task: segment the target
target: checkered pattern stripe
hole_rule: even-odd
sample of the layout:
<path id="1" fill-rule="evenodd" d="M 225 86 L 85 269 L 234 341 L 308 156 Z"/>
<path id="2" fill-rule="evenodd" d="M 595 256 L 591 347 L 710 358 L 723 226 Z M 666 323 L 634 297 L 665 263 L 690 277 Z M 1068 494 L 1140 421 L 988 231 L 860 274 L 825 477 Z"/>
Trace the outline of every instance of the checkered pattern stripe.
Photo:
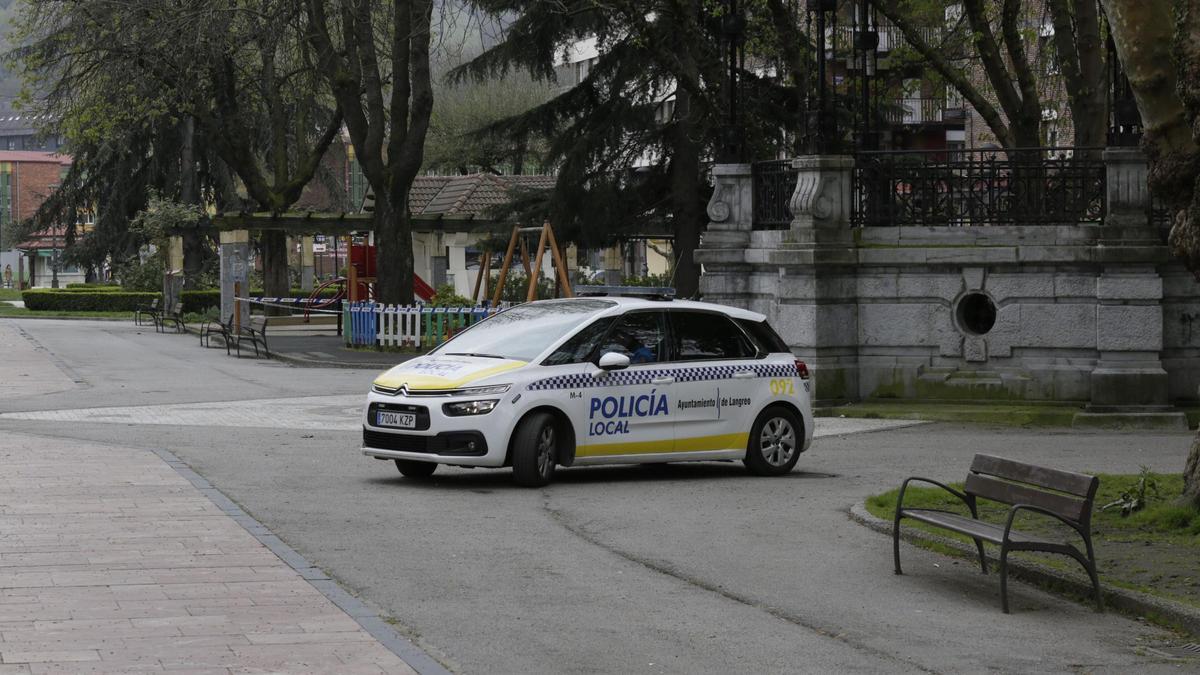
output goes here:
<path id="1" fill-rule="evenodd" d="M 794 364 L 757 364 L 749 365 L 680 366 L 672 368 L 625 370 L 613 372 L 609 378 L 598 380 L 586 373 L 577 373 L 546 378 L 531 383 L 527 386 L 528 390 L 584 389 L 594 387 L 630 386 L 651 384 L 652 380 L 667 377 L 674 377 L 676 382 L 693 382 L 729 379 L 736 373 L 749 369 L 755 372 L 756 377 L 769 378 L 796 377 L 798 372 Z"/>

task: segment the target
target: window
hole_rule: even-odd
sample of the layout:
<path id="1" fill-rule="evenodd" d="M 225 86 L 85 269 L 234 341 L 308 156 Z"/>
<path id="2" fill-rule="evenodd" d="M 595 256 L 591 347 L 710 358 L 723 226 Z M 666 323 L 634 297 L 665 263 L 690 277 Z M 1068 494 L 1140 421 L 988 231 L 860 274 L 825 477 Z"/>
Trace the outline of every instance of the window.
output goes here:
<path id="1" fill-rule="evenodd" d="M 543 361 L 543 365 L 560 365 L 582 363 L 590 361 L 601 340 L 615 321 L 613 317 L 606 317 L 598 320 L 580 331 L 574 336 L 568 340 Z"/>
<path id="2" fill-rule="evenodd" d="M 439 355 L 465 354 L 528 361 L 538 356 L 552 344 L 572 332 L 583 322 L 614 305 L 611 301 L 587 298 L 521 305 L 492 316 L 460 333 L 431 353 Z"/>
<path id="3" fill-rule="evenodd" d="M 636 312 L 624 315 L 613 330 L 606 337 L 599 353 L 616 352 L 629 357 L 632 364 L 653 363 L 663 360 L 663 351 L 665 340 L 665 333 L 662 314 L 658 312 Z"/>
<path id="4" fill-rule="evenodd" d="M 772 353 L 790 353 L 790 349 L 786 343 L 766 321 L 754 321 L 746 319 L 736 321 L 751 337 L 763 354 Z"/>
<path id="5" fill-rule="evenodd" d="M 743 334 L 727 317 L 717 314 L 698 312 L 674 311 L 670 312 L 675 345 L 676 359 L 682 361 L 732 359 L 752 357 L 756 355 L 756 351 Z"/>

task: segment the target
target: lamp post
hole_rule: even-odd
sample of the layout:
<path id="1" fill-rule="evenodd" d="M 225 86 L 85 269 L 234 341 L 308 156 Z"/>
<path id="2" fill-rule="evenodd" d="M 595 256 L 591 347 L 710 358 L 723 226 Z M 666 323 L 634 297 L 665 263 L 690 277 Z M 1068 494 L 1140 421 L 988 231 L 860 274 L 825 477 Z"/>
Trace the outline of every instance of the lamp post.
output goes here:
<path id="1" fill-rule="evenodd" d="M 59 265 L 58 228 L 58 224 L 52 224 L 52 241 L 53 245 L 51 261 L 52 272 L 51 289 L 58 289 L 60 286 L 58 277 Z M 54 184 L 49 186 L 53 192 L 61 186 Z"/>

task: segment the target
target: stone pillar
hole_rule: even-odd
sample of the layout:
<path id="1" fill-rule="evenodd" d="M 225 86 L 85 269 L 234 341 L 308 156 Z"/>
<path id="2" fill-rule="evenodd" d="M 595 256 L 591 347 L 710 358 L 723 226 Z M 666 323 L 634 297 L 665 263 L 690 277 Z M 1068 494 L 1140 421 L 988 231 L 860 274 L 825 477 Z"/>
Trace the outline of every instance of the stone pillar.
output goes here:
<path id="1" fill-rule="evenodd" d="M 792 166 L 797 172 L 797 181 L 789 206 L 793 216 L 790 233 L 795 248 L 788 251 L 779 275 L 778 294 L 787 300 L 778 307 L 777 326 L 795 353 L 809 364 L 814 380 L 814 399 L 829 403 L 855 400 L 859 398 L 858 355 L 859 329 L 856 273 L 857 257 L 851 225 L 852 186 L 854 159 L 848 156 L 806 156 L 793 159 Z"/>
<path id="2" fill-rule="evenodd" d="M 305 235 L 300 238 L 300 289 L 306 291 L 311 291 L 314 287 L 314 250 L 313 252 L 314 238 L 312 235 Z"/>
<path id="3" fill-rule="evenodd" d="M 1126 419 L 1130 414 L 1156 418 L 1154 426 L 1187 426 L 1182 413 L 1169 411 L 1169 379 L 1161 360 L 1163 345 L 1163 282 L 1155 263 L 1167 261 L 1166 250 L 1156 233 L 1151 231 L 1148 214 L 1149 203 L 1147 162 L 1139 148 L 1113 147 L 1102 153 L 1106 168 L 1106 215 L 1101 243 L 1097 248 L 1097 261 L 1104 266 L 1096 280 L 1096 347 L 1100 355 L 1090 377 L 1091 395 L 1087 413 L 1076 417 L 1076 425 L 1103 423 L 1105 416 L 1123 424 L 1138 423 L 1135 419 Z"/>
<path id="4" fill-rule="evenodd" d="M 184 282 L 183 269 L 183 236 L 170 236 L 167 247 L 167 268 L 164 274 L 163 285 L 163 295 L 162 308 L 164 313 L 173 314 L 181 310 L 181 294 Z"/>
<path id="5" fill-rule="evenodd" d="M 1105 165 L 1106 195 L 1106 226 L 1143 226 L 1147 224 L 1150 198 L 1148 187 L 1148 165 L 1145 157 L 1139 147 L 1112 147 L 1104 149 L 1102 156 Z"/>
<path id="6" fill-rule="evenodd" d="M 712 169 L 714 189 L 707 207 L 709 222 L 704 234 L 702 244 L 695 254 L 695 260 L 704 266 L 704 273 L 700 280 L 700 290 L 703 297 L 708 301 L 749 308 L 750 292 L 750 265 L 747 257 L 753 223 L 753 197 L 752 166 L 748 164 L 717 164 Z"/>
<path id="7" fill-rule="evenodd" d="M 220 279 L 221 301 L 221 320 L 227 323 L 234 314 L 235 300 L 235 283 L 240 285 L 241 297 L 247 297 L 250 291 L 248 287 L 250 267 L 250 235 L 246 229 L 220 232 Z M 249 317 L 249 303 L 242 301 L 240 312 L 243 322 Z"/>

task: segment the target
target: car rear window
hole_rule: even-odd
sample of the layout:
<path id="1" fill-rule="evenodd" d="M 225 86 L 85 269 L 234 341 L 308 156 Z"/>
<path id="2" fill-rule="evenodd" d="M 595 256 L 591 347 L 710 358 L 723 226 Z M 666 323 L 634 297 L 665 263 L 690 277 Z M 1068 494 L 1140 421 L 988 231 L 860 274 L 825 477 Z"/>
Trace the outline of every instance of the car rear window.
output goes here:
<path id="1" fill-rule="evenodd" d="M 738 324 L 749 334 L 761 351 L 769 353 L 791 353 L 790 349 L 786 343 L 770 326 L 766 321 L 755 321 L 747 319 L 739 319 Z"/>

